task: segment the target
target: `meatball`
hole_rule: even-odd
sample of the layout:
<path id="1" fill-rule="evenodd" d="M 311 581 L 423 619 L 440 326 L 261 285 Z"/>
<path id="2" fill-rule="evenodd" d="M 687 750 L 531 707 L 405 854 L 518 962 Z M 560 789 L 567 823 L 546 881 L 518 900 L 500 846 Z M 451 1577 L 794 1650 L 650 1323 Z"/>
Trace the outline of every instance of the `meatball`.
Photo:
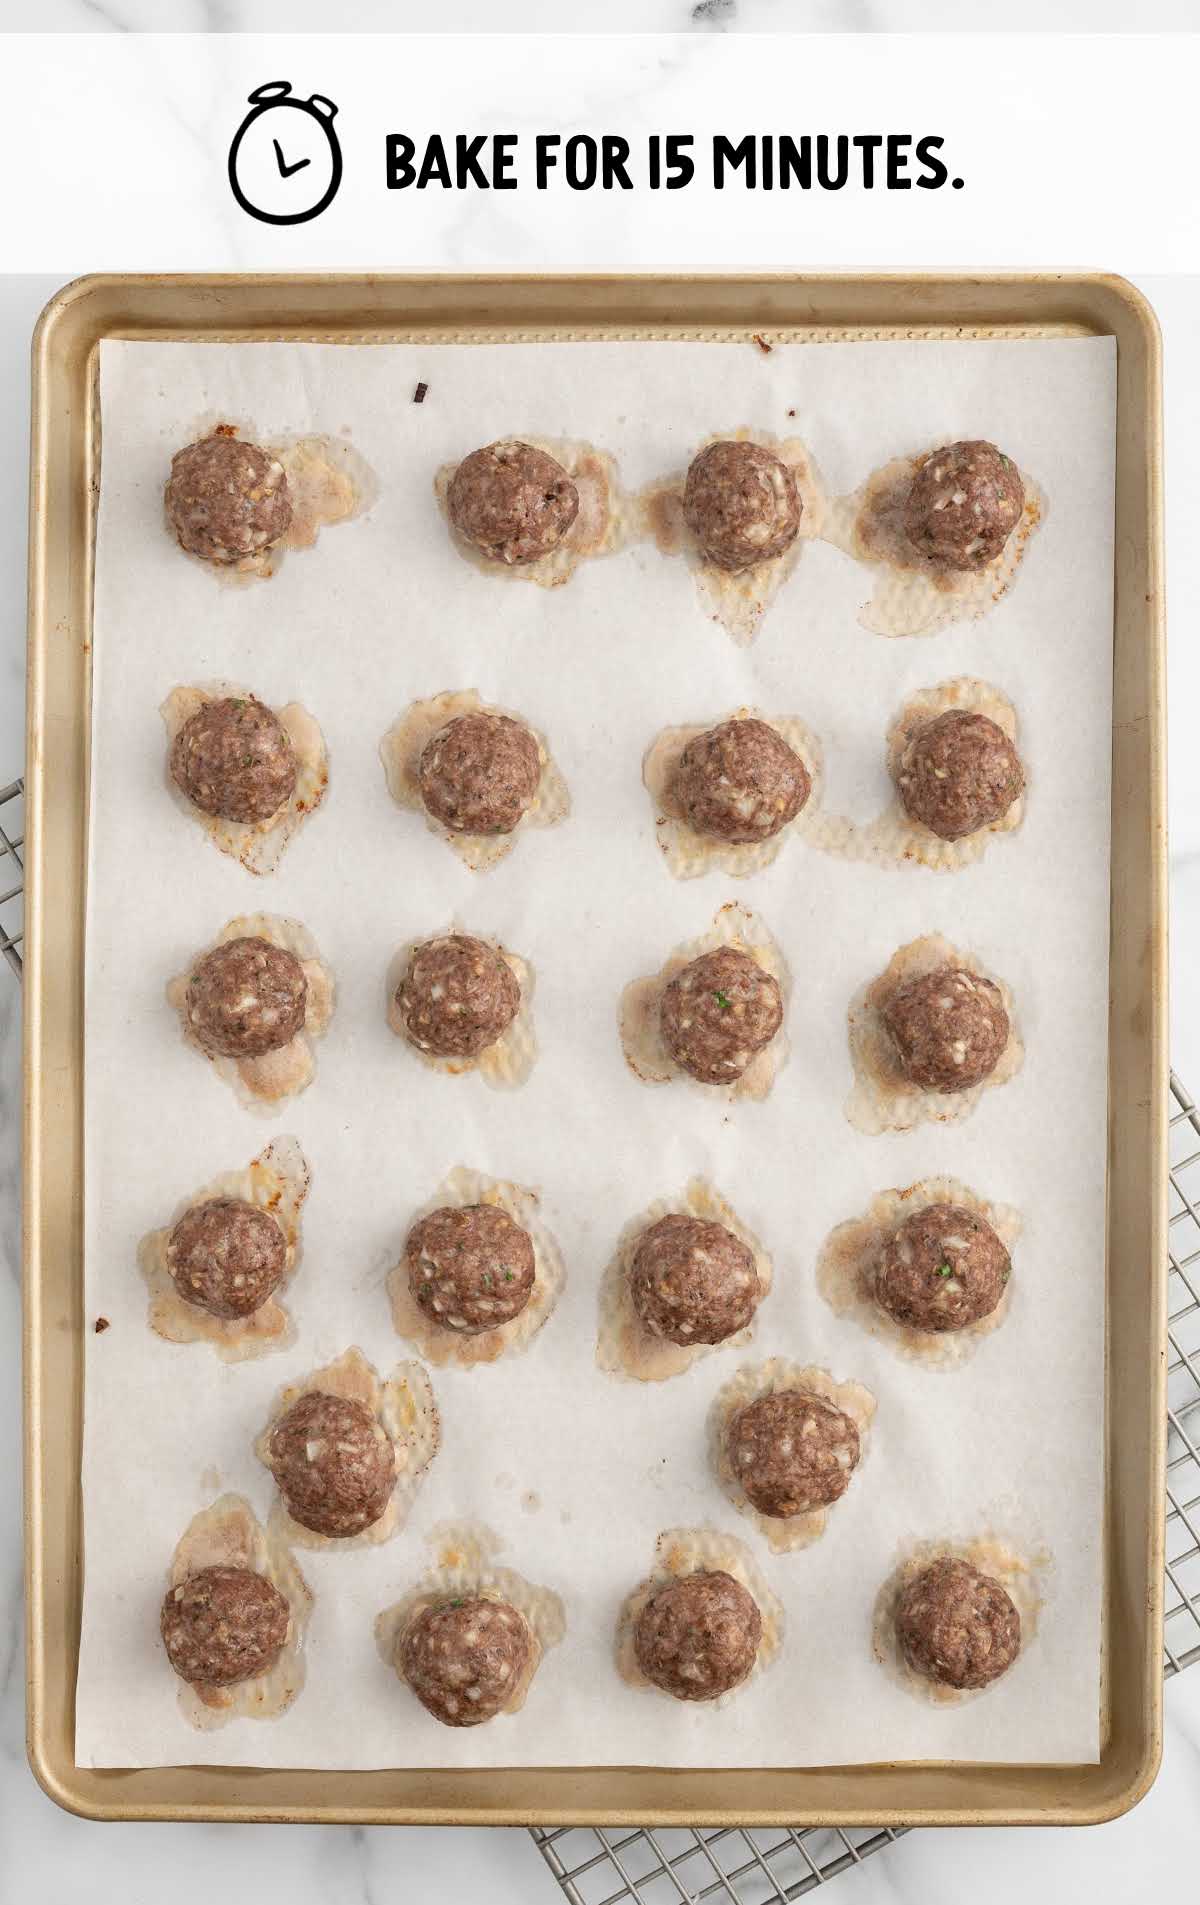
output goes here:
<path id="1" fill-rule="evenodd" d="M 535 1278 L 534 1250 L 529 1235 L 504 1210 L 492 1205 L 478 1204 L 462 1208 L 443 1207 L 422 1218 L 410 1232 L 404 1249 L 411 1295 L 427 1318 L 438 1326 L 470 1335 L 504 1325 L 521 1313 L 531 1297 Z"/>
<path id="2" fill-rule="evenodd" d="M 307 981 L 300 960 L 290 951 L 254 934 L 221 943 L 198 962 L 187 984 L 186 1005 L 188 1021 L 198 1041 L 209 1053 L 236 1058 L 258 1057 L 288 1045 L 304 1025 L 307 1000 Z"/>
<path id="3" fill-rule="evenodd" d="M 1009 1040 L 1009 1021 L 1000 990 L 992 981 L 964 968 L 947 966 L 913 979 L 898 987 L 883 1007 L 883 1021 L 895 1047 L 900 1070 L 909 1081 L 925 1091 L 963 1092 L 979 1084 L 994 1070 Z"/>
<path id="4" fill-rule="evenodd" d="M 1015 748 L 999 725 L 983 714 L 950 709 L 930 721 L 915 734 L 904 751 L 896 776 L 899 797 L 908 815 L 945 840 L 956 840 L 1001 820 L 1024 789 L 1024 772 Z"/>
<path id="5" fill-rule="evenodd" d="M 446 1726 L 467 1727 L 490 1721 L 510 1703 L 534 1651 L 531 1633 L 521 1612 L 506 1602 L 471 1596 L 427 1607 L 409 1624 L 400 1642 L 399 1663 L 402 1674 L 427 1711 Z"/>
<path id="6" fill-rule="evenodd" d="M 207 701 L 183 724 L 176 736 L 170 753 L 170 773 L 182 793 L 205 814 L 250 825 L 270 819 L 292 798 L 298 772 L 292 743 L 276 714 L 255 698 L 226 697 Z"/>
<path id="7" fill-rule="evenodd" d="M 875 1272 L 874 1291 L 877 1304 L 899 1324 L 923 1332 L 957 1331 L 979 1321 L 997 1309 L 1010 1275 L 1010 1258 L 1004 1244 L 989 1223 L 977 1212 L 947 1203 L 937 1203 L 912 1213 L 887 1240 Z"/>
<path id="8" fill-rule="evenodd" d="M 637 1314 L 646 1330 L 681 1345 L 720 1343 L 750 1323 L 762 1295 L 754 1255 L 744 1243 L 720 1223 L 672 1213 L 647 1226 L 638 1240 L 632 1262 L 631 1297 Z"/>
<path id="9" fill-rule="evenodd" d="M 216 1197 L 189 1209 L 174 1227 L 166 1244 L 166 1265 L 182 1299 L 224 1320 L 248 1317 L 263 1305 L 278 1285 L 286 1270 L 287 1244 L 283 1231 L 273 1215 L 241 1198 Z"/>
<path id="10" fill-rule="evenodd" d="M 860 1458 L 860 1438 L 855 1422 L 835 1405 L 810 1392 L 787 1390 L 762 1396 L 741 1407 L 728 1424 L 725 1449 L 736 1479 L 753 1506 L 764 1516 L 786 1519 L 834 1503 L 844 1494 Z"/>
<path id="11" fill-rule="evenodd" d="M 749 441 L 721 440 L 709 445 L 693 459 L 687 474 L 683 504 L 684 520 L 709 560 L 723 569 L 736 572 L 782 554 L 798 536 L 802 507 L 792 471 L 776 455 Z"/>
<path id="12" fill-rule="evenodd" d="M 779 1030 L 784 1013 L 779 983 L 747 952 L 727 945 L 693 959 L 665 986 L 660 1007 L 660 1029 L 667 1050 L 678 1065 L 701 1083 L 734 1083 Z"/>
<path id="13" fill-rule="evenodd" d="M 941 567 L 957 571 L 980 571 L 998 556 L 1022 516 L 1025 498 L 1021 477 L 1014 462 L 989 441 L 960 441 L 931 452 L 919 465 L 904 506 L 904 529 L 915 551 Z"/>
<path id="14" fill-rule="evenodd" d="M 378 1521 L 387 1508 L 396 1479 L 395 1448 L 377 1418 L 360 1401 L 315 1391 L 303 1394 L 271 1428 L 268 1443 L 268 1462 L 287 1510 L 296 1522 L 322 1535 L 337 1538 L 355 1536 Z"/>
<path id="15" fill-rule="evenodd" d="M 293 512 L 287 477 L 281 462 L 256 445 L 218 432 L 184 448 L 174 455 L 165 494 L 167 516 L 184 550 L 217 564 L 233 564 L 258 554 L 279 541 L 289 529 Z"/>
<path id="16" fill-rule="evenodd" d="M 772 838 L 801 811 L 809 796 L 812 781 L 803 760 L 771 726 L 755 717 L 726 721 L 689 741 L 682 752 L 675 777 L 674 793 L 694 831 L 733 843 L 756 843 Z"/>
<path id="17" fill-rule="evenodd" d="M 489 944 L 468 935 L 452 934 L 416 946 L 396 993 L 396 1002 L 408 1039 L 422 1051 L 445 1057 L 475 1057 L 501 1038 L 517 1015 L 521 1000 L 520 984 L 502 956 Z"/>
<path id="18" fill-rule="evenodd" d="M 526 726 L 506 715 L 481 710 L 458 716 L 433 735 L 423 750 L 418 767 L 422 802 L 433 816 L 454 832 L 493 835 L 511 833 L 533 800 L 540 782 L 541 762 L 537 740 Z"/>
<path id="19" fill-rule="evenodd" d="M 896 1613 L 896 1634 L 904 1659 L 914 1671 L 945 1686 L 962 1690 L 986 1687 L 1010 1667 L 1021 1649 L 1021 1623 L 1019 1611 L 1002 1585 L 972 1565 L 958 1558 L 942 1557 L 922 1570 L 902 1590 Z"/>
<path id="20" fill-rule="evenodd" d="M 756 1601 L 746 1588 L 724 1570 L 697 1571 L 667 1583 L 653 1592 L 637 1619 L 634 1634 L 635 1657 L 642 1674 L 655 1685 L 680 1700 L 699 1701 L 714 1699 L 745 1681 L 754 1665 L 762 1633 L 762 1616 Z"/>
<path id="21" fill-rule="evenodd" d="M 269 1672 L 288 1640 L 291 1615 L 288 1601 L 267 1578 L 248 1568 L 218 1565 L 199 1570 L 168 1590 L 161 1609 L 160 1630 L 172 1668 L 183 1680 L 200 1687 L 225 1687 Z"/>
<path id="22" fill-rule="evenodd" d="M 579 508 L 578 490 L 564 468 L 546 452 L 511 438 L 473 451 L 457 467 L 447 492 L 447 508 L 453 528 L 487 557 L 511 566 L 534 561 L 554 551 L 574 522 Z"/>

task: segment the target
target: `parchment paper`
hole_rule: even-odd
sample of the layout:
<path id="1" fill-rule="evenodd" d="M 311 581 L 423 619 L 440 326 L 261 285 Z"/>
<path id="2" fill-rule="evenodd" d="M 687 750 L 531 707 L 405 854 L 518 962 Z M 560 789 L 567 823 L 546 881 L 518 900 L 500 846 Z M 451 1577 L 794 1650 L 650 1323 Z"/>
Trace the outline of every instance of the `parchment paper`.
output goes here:
<path id="1" fill-rule="evenodd" d="M 781 345 L 699 343 L 372 347 L 104 345 L 87 995 L 87 1309 L 112 1325 L 88 1340 L 84 1477 L 86 1577 L 76 1731 L 80 1762 L 108 1766 L 200 1761 L 285 1766 L 618 1763 L 742 1766 L 919 1758 L 1084 1762 L 1098 1753 L 1114 350 L 1109 340 Z M 274 1492 L 251 1447 L 278 1387 L 357 1343 L 383 1375 L 409 1351 L 392 1333 L 385 1281 L 415 1211 L 456 1164 L 537 1188 L 568 1267 L 565 1294 L 526 1355 L 433 1374 L 445 1438 L 402 1534 L 375 1549 L 299 1557 L 314 1596 L 305 1691 L 285 1718 L 200 1735 L 184 1724 L 156 1629 L 169 1559 L 189 1519 L 222 1490 L 242 1491 L 265 1518 Z M 454 548 L 433 500 L 437 467 L 503 434 L 586 439 L 611 452 L 631 489 L 685 466 L 698 439 L 743 425 L 805 438 L 830 493 L 848 493 L 886 459 L 962 435 L 993 437 L 1038 480 L 1049 508 L 1012 591 L 987 619 L 915 641 L 868 635 L 855 619 L 874 578 L 837 549 L 810 542 L 747 649 L 704 615 L 687 565 L 644 544 L 584 565 L 556 591 L 482 574 Z M 849 864 L 793 840 L 761 876 L 673 881 L 657 847 L 640 762 L 657 730 L 752 705 L 798 713 L 823 742 L 828 805 L 868 820 L 885 805 L 884 731 L 912 692 L 964 673 L 995 682 L 1017 707 L 1030 787 L 1024 824 L 957 875 Z M 883 1188 L 946 1172 L 1023 1215 L 1010 1316 L 962 1369 L 946 1375 L 903 1362 L 820 1300 L 814 1266 L 824 1237 Z M 302 1264 L 288 1292 L 299 1336 L 287 1353 L 232 1367 L 150 1334 L 136 1247 L 186 1193 L 247 1160 L 276 1132 L 295 1133 L 313 1167 Z M 864 1137 L 848 1124 L 847 1003 L 902 943 L 930 930 L 968 947 L 1013 987 L 1027 1056 L 1022 1073 L 955 1127 Z M 712 1180 L 774 1256 L 775 1283 L 748 1350 L 718 1351 L 656 1386 L 622 1381 L 595 1368 L 598 1278 L 628 1217 L 700 1176 Z M 434 1563 L 431 1530 L 469 1517 L 503 1538 L 502 1563 L 562 1594 L 568 1624 L 518 1716 L 459 1733 L 430 1720 L 378 1658 L 372 1622 Z M 767 923 L 791 965 L 790 1057 L 763 1105 L 640 1083 L 621 1058 L 618 995 L 737 897 Z M 346 430 L 380 482 L 371 511 L 285 559 L 274 579 L 229 586 L 183 556 L 163 529 L 161 492 L 171 453 L 220 415 L 271 437 Z M 332 763 L 328 799 L 265 882 L 219 854 L 166 794 L 160 702 L 178 681 L 243 679 L 271 705 L 300 699 L 322 725 Z M 304 922 L 337 976 L 338 1004 L 309 1090 L 270 1123 L 248 1113 L 182 1038 L 163 987 L 232 915 L 262 907 Z M 773 1354 L 864 1383 L 879 1400 L 866 1460 L 815 1546 L 776 1556 L 726 1500 L 707 1462 L 707 1408 L 739 1364 Z M 408 703 L 451 687 L 526 713 L 570 783 L 570 821 L 523 834 L 504 864 L 480 878 L 387 793 L 377 745 Z M 621 1682 L 612 1658 L 620 1602 L 650 1570 L 659 1530 L 707 1523 L 744 1540 L 787 1614 L 781 1657 L 724 1705 L 692 1708 Z M 871 1658 L 871 1612 L 879 1587 L 912 1543 L 996 1533 L 1045 1563 L 1037 1639 L 987 1697 L 940 1710 L 910 1696 Z M 423 1068 L 386 1027 L 384 976 L 397 945 L 457 920 L 533 962 L 539 1059 L 527 1084 L 509 1094 Z"/>

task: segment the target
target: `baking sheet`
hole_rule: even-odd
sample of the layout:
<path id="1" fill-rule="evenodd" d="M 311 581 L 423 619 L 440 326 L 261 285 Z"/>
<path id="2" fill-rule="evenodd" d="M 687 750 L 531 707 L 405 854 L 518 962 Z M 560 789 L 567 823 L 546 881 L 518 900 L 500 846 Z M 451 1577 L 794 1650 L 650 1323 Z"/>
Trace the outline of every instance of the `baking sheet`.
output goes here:
<path id="1" fill-rule="evenodd" d="M 1106 339 L 982 343 L 694 344 L 391 347 L 104 345 L 87 1002 L 87 1305 L 112 1326 L 90 1340 L 85 1403 L 85 1597 L 76 1755 L 92 1765 L 821 1764 L 912 1758 L 1040 1762 L 1094 1760 L 1098 1738 L 1114 346 Z M 445 1438 L 402 1535 L 374 1550 L 300 1557 L 315 1598 L 304 1694 L 285 1718 L 198 1735 L 183 1722 L 155 1630 L 170 1553 L 192 1514 L 226 1488 L 268 1511 L 273 1489 L 250 1446 L 278 1386 L 357 1342 L 383 1374 L 407 1353 L 390 1328 L 385 1280 L 413 1214 L 456 1163 L 539 1188 L 569 1276 L 555 1315 L 524 1357 L 434 1375 Z M 811 542 L 749 649 L 704 617 L 687 567 L 644 544 L 592 563 L 554 592 L 482 575 L 452 547 L 431 495 L 438 465 L 504 433 L 584 438 L 613 453 L 631 489 L 684 466 L 697 439 L 741 424 L 804 437 L 831 492 L 847 493 L 888 457 L 967 433 L 995 437 L 1036 477 L 1050 507 L 1012 592 L 989 618 L 922 640 L 884 640 L 857 624 L 873 578 L 835 548 Z M 1031 786 L 1024 828 L 955 876 L 847 863 L 794 842 L 753 881 L 672 881 L 657 849 L 640 759 L 658 729 L 752 704 L 798 713 L 823 741 L 828 804 L 870 820 L 884 802 L 883 734 L 913 691 L 968 672 L 996 682 L 1017 706 Z M 1011 1315 L 968 1366 L 950 1375 L 913 1368 L 827 1308 L 816 1291 L 815 1260 L 827 1233 L 884 1189 L 938 1171 L 1023 1214 Z M 297 1135 L 314 1168 L 302 1264 L 289 1292 L 299 1336 L 288 1354 L 234 1367 L 149 1334 L 136 1244 L 184 1196 L 282 1130 Z M 1027 1058 L 1021 1074 L 959 1126 L 866 1138 L 847 1124 L 846 1005 L 903 942 L 931 930 L 970 947 L 1014 988 Z M 710 1178 L 773 1252 L 776 1279 L 749 1352 L 718 1352 L 661 1386 L 628 1385 L 595 1369 L 597 1281 L 626 1218 L 699 1175 Z M 503 1537 L 501 1561 L 562 1594 L 568 1623 L 519 1716 L 461 1734 L 436 1726 L 379 1662 L 371 1623 L 433 1563 L 432 1530 L 467 1516 Z M 730 897 L 753 906 L 792 965 L 791 1058 L 762 1106 L 641 1084 L 623 1064 L 615 1023 L 620 989 L 699 932 Z M 161 524 L 161 486 L 171 452 L 218 412 L 270 437 L 347 429 L 381 483 L 372 511 L 287 558 L 270 582 L 225 587 L 174 549 Z M 221 857 L 164 795 L 159 702 L 176 681 L 244 678 L 271 704 L 299 698 L 320 720 L 332 755 L 330 796 L 265 884 Z M 340 998 L 311 1089 L 270 1123 L 251 1116 L 180 1039 L 165 982 L 229 918 L 259 905 L 303 920 L 335 971 Z M 706 1460 L 707 1407 L 739 1362 L 776 1354 L 864 1383 L 879 1401 L 867 1461 L 816 1546 L 776 1557 L 725 1500 Z M 547 738 L 573 795 L 568 824 L 525 836 L 504 865 L 479 879 L 387 794 L 377 742 L 407 703 L 454 686 L 521 710 Z M 705 1522 L 747 1542 L 787 1617 L 781 1658 L 724 1705 L 693 1709 L 622 1684 L 613 1665 L 614 1622 L 661 1529 Z M 913 1699 L 870 1656 L 874 1597 L 908 1544 L 984 1532 L 1048 1557 L 1036 1642 L 987 1697 L 942 1710 Z M 516 1094 L 429 1073 L 386 1030 L 383 975 L 397 945 L 456 920 L 521 952 L 536 968 L 537 1067 Z"/>

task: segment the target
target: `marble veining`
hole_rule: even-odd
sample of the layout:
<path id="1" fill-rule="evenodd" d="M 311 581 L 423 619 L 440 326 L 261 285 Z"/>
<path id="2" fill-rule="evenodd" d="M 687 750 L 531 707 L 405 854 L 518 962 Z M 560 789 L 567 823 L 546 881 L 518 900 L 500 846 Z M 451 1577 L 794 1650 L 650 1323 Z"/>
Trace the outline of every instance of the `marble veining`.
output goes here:
<path id="1" fill-rule="evenodd" d="M 604 0 L 603 6 L 565 0 L 508 0 L 501 11 L 492 0 L 441 0 L 432 23 L 422 7 L 397 7 L 394 0 L 344 0 L 333 15 L 326 0 L 289 0 L 286 24 L 289 32 L 427 32 L 432 24 L 442 33 L 677 33 L 682 31 L 755 33 L 936 32 L 1098 32 L 1186 30 L 1195 26 L 1194 0 L 1142 0 L 1133 19 L 1126 0 L 1006 0 L 1002 21 L 985 6 L 964 6 L 961 0 Z M 3 31 L 136 33 L 140 32 L 251 33 L 278 31 L 282 25 L 278 0 L 6 0 Z"/>

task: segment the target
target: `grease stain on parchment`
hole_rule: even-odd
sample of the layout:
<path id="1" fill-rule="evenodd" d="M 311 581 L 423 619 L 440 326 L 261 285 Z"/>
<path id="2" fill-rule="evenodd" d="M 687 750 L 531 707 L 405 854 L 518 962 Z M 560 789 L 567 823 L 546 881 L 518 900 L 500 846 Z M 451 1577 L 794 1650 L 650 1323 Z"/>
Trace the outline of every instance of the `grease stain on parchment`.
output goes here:
<path id="1" fill-rule="evenodd" d="M 208 1342 L 223 1362 L 234 1363 L 288 1347 L 295 1338 L 294 1322 L 283 1300 L 301 1254 L 301 1212 L 311 1181 L 311 1170 L 295 1137 L 284 1136 L 275 1139 L 243 1169 L 220 1175 L 177 1206 L 168 1224 L 147 1234 L 139 1244 L 138 1263 L 149 1289 L 148 1321 L 152 1330 L 166 1341 L 178 1344 Z M 237 1198 L 269 1213 L 282 1228 L 286 1246 L 284 1277 L 266 1301 L 247 1317 L 222 1318 L 183 1298 L 168 1268 L 167 1247 L 172 1231 L 188 1210 L 216 1198 Z"/>
<path id="2" fill-rule="evenodd" d="M 329 969 L 323 962 L 311 934 L 297 921 L 258 912 L 230 920 L 213 941 L 196 955 L 187 972 L 172 979 L 167 986 L 167 1000 L 178 1014 L 184 1038 L 209 1063 L 247 1110 L 271 1114 L 284 1102 L 306 1089 L 315 1075 L 316 1063 L 310 1040 L 324 1036 L 334 1008 L 334 981 Z M 196 965 L 218 946 L 243 937 L 259 937 L 291 953 L 300 961 L 307 984 L 304 1026 L 285 1047 L 259 1055 L 237 1059 L 209 1052 L 192 1031 L 187 1012 L 188 983 Z"/>

